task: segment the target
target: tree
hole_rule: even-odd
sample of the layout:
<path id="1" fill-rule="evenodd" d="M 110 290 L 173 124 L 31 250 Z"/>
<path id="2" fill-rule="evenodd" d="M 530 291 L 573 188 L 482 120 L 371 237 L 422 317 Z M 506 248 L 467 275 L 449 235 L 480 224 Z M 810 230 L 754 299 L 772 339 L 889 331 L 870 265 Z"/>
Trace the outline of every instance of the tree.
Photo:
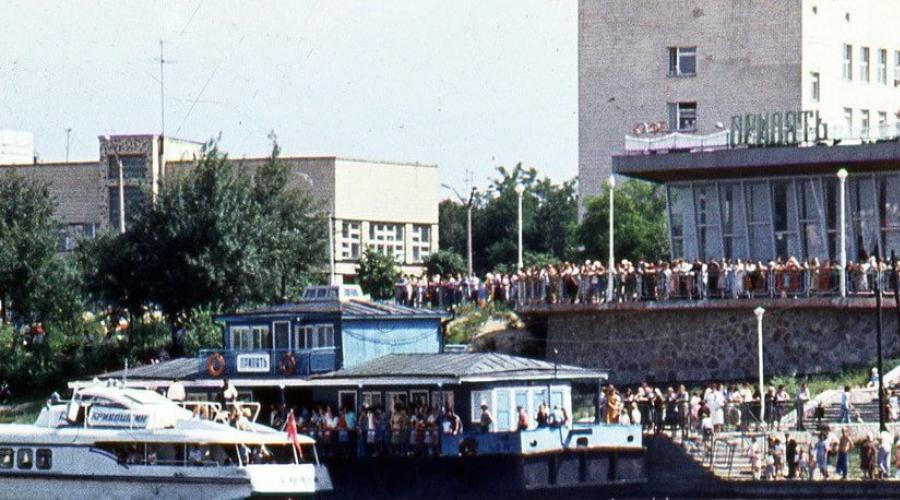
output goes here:
<path id="1" fill-rule="evenodd" d="M 577 226 L 577 205 L 574 180 L 559 185 L 546 178 L 539 178 L 537 170 L 517 164 L 513 169 L 497 168 L 499 176 L 493 179 L 490 188 L 478 197 L 478 203 L 473 218 L 473 233 L 475 261 L 478 272 L 484 272 L 496 268 L 502 264 L 514 266 L 517 260 L 517 238 L 518 196 L 514 190 L 518 184 L 525 188 L 523 195 L 523 243 L 526 252 L 545 253 L 559 260 L 568 260 L 575 256 L 575 233 Z"/>
<path id="2" fill-rule="evenodd" d="M 371 248 L 366 248 L 359 260 L 356 270 L 358 281 L 363 291 L 376 299 L 383 300 L 394 297 L 393 288 L 399 276 L 399 272 L 392 257 Z"/>
<path id="3" fill-rule="evenodd" d="M 287 169 L 279 160 L 277 143 L 270 160 L 260 167 L 252 179 L 243 168 L 238 168 L 210 142 L 192 168 L 166 178 L 155 203 L 143 206 L 125 234 L 100 238 L 85 257 L 94 299 L 128 310 L 139 318 L 145 310 L 160 308 L 166 315 L 173 332 L 195 309 L 228 310 L 257 303 L 283 300 L 295 296 L 324 259 L 325 224 L 305 194 L 290 186 Z"/>
<path id="4" fill-rule="evenodd" d="M 447 250 L 462 255 L 467 254 L 467 209 L 465 205 L 450 199 L 445 199 L 439 203 L 439 226 L 440 230 L 439 241 L 439 246 L 441 250 Z"/>
<path id="5" fill-rule="evenodd" d="M 668 257 L 667 227 L 665 219 L 666 205 L 663 187 L 659 185 L 637 180 L 629 180 L 617 185 L 614 200 L 614 250 L 616 259 L 657 261 Z M 609 195 L 608 189 L 600 195 L 588 200 L 585 217 L 578 231 L 578 237 L 585 250 L 586 255 L 605 261 L 604 256 L 608 255 Z"/>
<path id="6" fill-rule="evenodd" d="M 467 271 L 466 264 L 461 255 L 455 252 L 446 250 L 440 250 L 424 258 L 424 263 L 427 274 L 432 276 L 439 275 L 443 277 L 451 275 L 465 274 Z"/>
<path id="7" fill-rule="evenodd" d="M 313 202 L 307 193 L 298 189 L 291 189 L 289 184 L 290 174 L 289 168 L 279 159 L 280 149 L 272 134 L 273 148 L 270 158 L 257 170 L 254 179 L 254 199 L 259 208 L 259 214 L 266 227 L 260 247 L 263 254 L 263 278 L 265 283 L 261 290 L 263 295 L 256 298 L 261 302 L 282 302 L 299 298 L 305 286 L 320 277 L 326 255 L 327 223 L 325 217 L 314 209 Z"/>
<path id="8" fill-rule="evenodd" d="M 78 313 L 80 306 L 77 273 L 73 273 L 68 263 L 56 257 L 57 223 L 54 217 L 56 203 L 50 194 L 48 183 L 12 173 L 0 176 L 0 323 L 10 318 L 16 323 L 23 324 L 64 321 Z"/>

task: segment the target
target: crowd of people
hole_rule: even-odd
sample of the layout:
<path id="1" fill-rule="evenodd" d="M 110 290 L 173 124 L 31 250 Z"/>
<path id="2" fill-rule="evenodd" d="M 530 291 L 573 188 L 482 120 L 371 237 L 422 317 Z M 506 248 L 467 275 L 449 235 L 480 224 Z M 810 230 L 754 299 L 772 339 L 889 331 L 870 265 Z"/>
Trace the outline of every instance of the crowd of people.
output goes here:
<path id="1" fill-rule="evenodd" d="M 850 457 L 855 449 L 858 453 L 858 462 L 861 478 L 874 479 L 900 478 L 900 436 L 894 436 L 889 432 L 881 432 L 875 438 L 870 432 L 854 441 L 847 427 L 840 428 L 839 436 L 826 425 L 815 438 L 805 442 L 786 432 L 783 438 L 776 434 L 769 434 L 765 440 L 752 437 L 746 452 L 750 462 L 752 478 L 770 480 L 789 479 L 826 480 L 834 478 L 847 479 L 850 473 Z M 894 465 L 893 477 L 891 473 L 891 461 Z"/>
<path id="2" fill-rule="evenodd" d="M 395 298 L 398 303 L 416 307 L 448 308 L 463 302 L 487 303 L 493 301 L 501 301 L 521 305 L 531 304 L 627 302 L 646 300 L 675 300 L 737 299 L 760 297 L 784 297 L 832 296 L 838 294 L 842 268 L 837 261 L 801 260 L 791 257 L 785 260 L 779 258 L 766 262 L 737 259 L 686 260 L 678 259 L 671 262 L 621 261 L 610 269 L 600 261 L 586 261 L 580 265 L 568 262 L 555 266 L 531 267 L 512 273 L 490 272 L 483 277 L 458 275 L 444 276 L 422 276 L 402 275 L 395 285 Z M 878 287 L 887 292 L 896 291 L 900 260 L 893 268 L 889 262 L 872 257 L 856 262 L 847 262 L 846 289 L 850 295 L 871 295 Z M 613 282 L 611 296 L 608 289 L 610 278 Z"/>

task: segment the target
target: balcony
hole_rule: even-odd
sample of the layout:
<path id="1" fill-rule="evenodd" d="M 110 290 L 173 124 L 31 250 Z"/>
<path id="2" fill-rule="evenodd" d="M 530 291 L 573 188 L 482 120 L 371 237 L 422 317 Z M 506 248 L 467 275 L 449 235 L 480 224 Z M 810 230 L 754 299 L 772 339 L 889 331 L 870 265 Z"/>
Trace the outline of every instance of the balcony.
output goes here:
<path id="1" fill-rule="evenodd" d="M 253 350 L 215 350 L 211 349 L 201 350 L 199 356 L 199 371 L 214 377 L 293 377 L 297 376 L 304 377 L 314 374 L 335 371 L 338 367 L 337 349 L 332 346 L 322 348 L 304 349 L 292 351 L 285 349 Z M 224 366 L 212 363 L 215 354 L 219 354 L 224 360 Z M 293 354 L 295 363 L 291 363 L 289 354 Z"/>

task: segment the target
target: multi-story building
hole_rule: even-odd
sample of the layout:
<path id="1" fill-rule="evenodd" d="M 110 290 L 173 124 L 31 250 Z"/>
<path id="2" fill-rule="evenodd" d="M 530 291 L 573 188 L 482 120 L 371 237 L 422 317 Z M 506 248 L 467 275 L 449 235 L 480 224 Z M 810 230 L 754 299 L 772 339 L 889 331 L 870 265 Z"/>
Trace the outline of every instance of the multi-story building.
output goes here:
<path id="1" fill-rule="evenodd" d="M 392 255 L 403 273 L 422 273 L 423 259 L 438 249 L 438 174 L 436 164 L 380 161 L 335 157 L 286 157 L 280 158 L 291 170 L 291 182 L 311 195 L 321 210 L 330 216 L 336 280 L 352 279 L 358 259 L 367 246 Z M 71 250 L 80 236 L 94 237 L 99 231 L 120 229 L 120 205 L 124 207 L 124 221 L 127 225 L 136 204 L 149 197 L 155 197 L 166 175 L 190 166 L 203 147 L 203 143 L 145 134 L 135 135 L 100 136 L 99 141 L 99 157 L 97 161 L 18 164 L 0 165 L 0 173 L 14 172 L 39 178 L 47 182 L 57 203 L 57 218 L 62 227 L 59 251 Z M 242 168 L 255 170 L 266 158 L 245 158 L 233 161 Z"/>
<path id="2" fill-rule="evenodd" d="M 582 208 L 587 197 L 599 194 L 610 171 L 612 155 L 622 152 L 626 134 L 648 135 L 676 131 L 692 134 L 707 134 L 730 127 L 730 116 L 788 110 L 813 110 L 830 128 L 830 136 L 877 136 L 885 129 L 892 130 L 900 118 L 900 5 L 900 0 L 673 0 L 635 3 L 629 0 L 579 0 L 579 185 Z"/>

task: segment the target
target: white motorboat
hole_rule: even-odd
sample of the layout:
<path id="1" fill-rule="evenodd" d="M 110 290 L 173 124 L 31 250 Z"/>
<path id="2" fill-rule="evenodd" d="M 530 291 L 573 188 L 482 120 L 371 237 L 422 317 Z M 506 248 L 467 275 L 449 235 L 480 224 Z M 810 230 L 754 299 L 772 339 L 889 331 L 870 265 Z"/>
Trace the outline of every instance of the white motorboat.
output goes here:
<path id="1" fill-rule="evenodd" d="M 0 499 L 49 498 L 57 499 L 144 498 L 241 498 L 260 495 L 301 496 L 332 489 L 328 471 L 318 463 L 313 439 L 294 433 L 290 435 L 255 423 L 241 416 L 234 425 L 208 419 L 201 415 L 224 415 L 218 403 L 194 403 L 212 411 L 191 411 L 152 391 L 126 388 L 116 383 L 98 383 L 75 390 L 70 401 L 51 398 L 33 425 L 0 425 Z"/>

